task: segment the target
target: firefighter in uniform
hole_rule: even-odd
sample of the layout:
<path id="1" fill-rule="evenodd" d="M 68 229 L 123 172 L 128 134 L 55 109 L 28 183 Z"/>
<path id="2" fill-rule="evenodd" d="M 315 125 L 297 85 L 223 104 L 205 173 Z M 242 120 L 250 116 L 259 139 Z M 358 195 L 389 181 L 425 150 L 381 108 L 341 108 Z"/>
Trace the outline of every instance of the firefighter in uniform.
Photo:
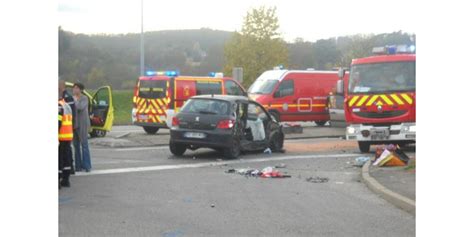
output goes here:
<path id="1" fill-rule="evenodd" d="M 58 110 L 59 132 L 58 136 L 59 142 L 59 161 L 58 159 L 59 167 L 59 180 L 60 178 L 59 188 L 64 187 L 70 187 L 70 183 L 69 178 L 71 171 L 72 161 L 71 157 L 72 157 L 71 141 L 73 140 L 73 126 L 72 122 L 73 118 L 72 111 L 71 107 L 60 97 L 58 104 Z"/>

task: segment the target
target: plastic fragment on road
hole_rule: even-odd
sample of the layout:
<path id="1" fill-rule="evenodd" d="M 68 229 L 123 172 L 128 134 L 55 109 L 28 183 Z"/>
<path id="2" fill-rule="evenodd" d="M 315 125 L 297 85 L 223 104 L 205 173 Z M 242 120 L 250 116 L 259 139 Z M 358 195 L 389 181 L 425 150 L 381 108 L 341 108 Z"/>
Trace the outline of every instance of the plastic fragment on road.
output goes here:
<path id="1" fill-rule="evenodd" d="M 306 178 L 307 183 L 308 182 L 317 183 L 325 183 L 329 181 L 329 178 L 324 177 L 320 177 L 316 176 L 317 177 L 312 177 Z"/>
<path id="2" fill-rule="evenodd" d="M 367 162 L 370 160 L 370 157 L 357 157 L 355 160 L 355 166 L 361 167 Z"/>
<path id="3" fill-rule="evenodd" d="M 270 148 L 268 148 L 264 150 L 264 154 L 272 154 L 272 152 Z"/>
<path id="4" fill-rule="evenodd" d="M 274 168 L 286 168 L 286 164 L 282 163 L 275 165 Z"/>

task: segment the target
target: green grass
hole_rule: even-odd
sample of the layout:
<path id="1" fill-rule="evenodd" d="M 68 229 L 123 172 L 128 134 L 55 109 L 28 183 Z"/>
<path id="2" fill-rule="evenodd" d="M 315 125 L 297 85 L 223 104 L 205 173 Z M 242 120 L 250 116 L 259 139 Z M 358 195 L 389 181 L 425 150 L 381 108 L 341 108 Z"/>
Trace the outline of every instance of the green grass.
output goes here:
<path id="1" fill-rule="evenodd" d="M 114 110 L 114 125 L 128 125 L 132 124 L 131 117 L 131 113 L 133 105 L 132 106 L 133 100 L 132 102 L 133 96 L 133 90 L 114 90 L 112 91 Z"/>

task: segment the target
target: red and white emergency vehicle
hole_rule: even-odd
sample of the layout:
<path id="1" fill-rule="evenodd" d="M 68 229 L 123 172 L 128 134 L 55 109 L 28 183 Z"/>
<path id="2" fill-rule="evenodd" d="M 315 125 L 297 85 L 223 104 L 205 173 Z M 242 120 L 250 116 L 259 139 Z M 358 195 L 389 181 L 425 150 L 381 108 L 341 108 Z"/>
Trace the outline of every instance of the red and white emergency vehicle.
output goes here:
<path id="1" fill-rule="evenodd" d="M 329 120 L 329 116 L 327 104 L 327 99 L 330 92 L 335 87 L 338 80 L 338 71 L 296 70 L 286 70 L 275 68 L 276 69 L 267 71 L 260 75 L 250 87 L 248 91 L 249 97 L 263 105 L 276 120 L 283 121 L 313 121 L 322 126 Z"/>
<path id="2" fill-rule="evenodd" d="M 391 143 L 403 145 L 416 142 L 416 61 L 415 46 L 400 45 L 394 46 L 377 47 L 373 49 L 374 56 L 352 60 L 349 79 L 344 81 L 344 69 L 339 71 L 340 79 L 337 84 L 337 93 L 344 96 L 344 111 L 347 124 L 346 135 L 347 140 L 358 140 L 360 152 L 369 152 L 371 144 L 387 144 Z"/>
<path id="3" fill-rule="evenodd" d="M 132 118 L 133 124 L 143 127 L 145 131 L 150 134 L 154 134 L 161 128 L 171 128 L 172 118 L 190 97 L 197 95 L 205 95 L 209 94 L 222 95 L 246 95 L 246 92 L 238 82 L 228 77 L 224 77 L 222 73 L 210 73 L 208 77 L 186 76 L 182 76 L 176 71 L 154 72 L 148 71 L 146 75 L 138 78 L 134 93 L 133 100 Z"/>

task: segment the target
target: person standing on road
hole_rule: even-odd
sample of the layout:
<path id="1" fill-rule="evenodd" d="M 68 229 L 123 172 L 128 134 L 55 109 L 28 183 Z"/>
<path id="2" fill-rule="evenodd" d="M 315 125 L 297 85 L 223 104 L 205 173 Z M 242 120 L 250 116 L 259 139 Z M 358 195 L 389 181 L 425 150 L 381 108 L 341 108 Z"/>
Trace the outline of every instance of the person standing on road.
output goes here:
<path id="1" fill-rule="evenodd" d="M 84 85 L 80 83 L 75 83 L 73 87 L 73 94 L 75 102 L 77 113 L 77 119 L 74 125 L 74 136 L 75 158 L 76 171 L 80 171 L 84 170 L 89 173 L 91 169 L 91 162 L 90 153 L 88 145 L 88 135 L 90 127 L 90 120 L 88 108 L 89 104 L 88 98 L 83 94 L 84 89 Z"/>
<path id="2" fill-rule="evenodd" d="M 64 187 L 70 187 L 70 183 L 69 178 L 72 166 L 71 162 L 72 162 L 71 156 L 72 156 L 71 146 L 71 142 L 73 139 L 73 121 L 72 110 L 70 106 L 62 98 L 62 94 L 59 94 L 58 107 L 58 120 L 59 124 L 58 129 L 59 151 L 58 159 L 59 169 L 59 188 Z"/>
<path id="3" fill-rule="evenodd" d="M 75 102 L 73 97 L 66 89 L 66 85 L 65 81 L 60 79 L 59 82 L 58 86 L 59 90 L 59 94 L 64 101 L 69 105 L 72 111 L 73 123 L 74 126 L 74 122 L 76 119 L 76 113 Z M 71 159 L 71 174 L 75 174 L 74 163 L 72 153 L 69 158 Z"/>

